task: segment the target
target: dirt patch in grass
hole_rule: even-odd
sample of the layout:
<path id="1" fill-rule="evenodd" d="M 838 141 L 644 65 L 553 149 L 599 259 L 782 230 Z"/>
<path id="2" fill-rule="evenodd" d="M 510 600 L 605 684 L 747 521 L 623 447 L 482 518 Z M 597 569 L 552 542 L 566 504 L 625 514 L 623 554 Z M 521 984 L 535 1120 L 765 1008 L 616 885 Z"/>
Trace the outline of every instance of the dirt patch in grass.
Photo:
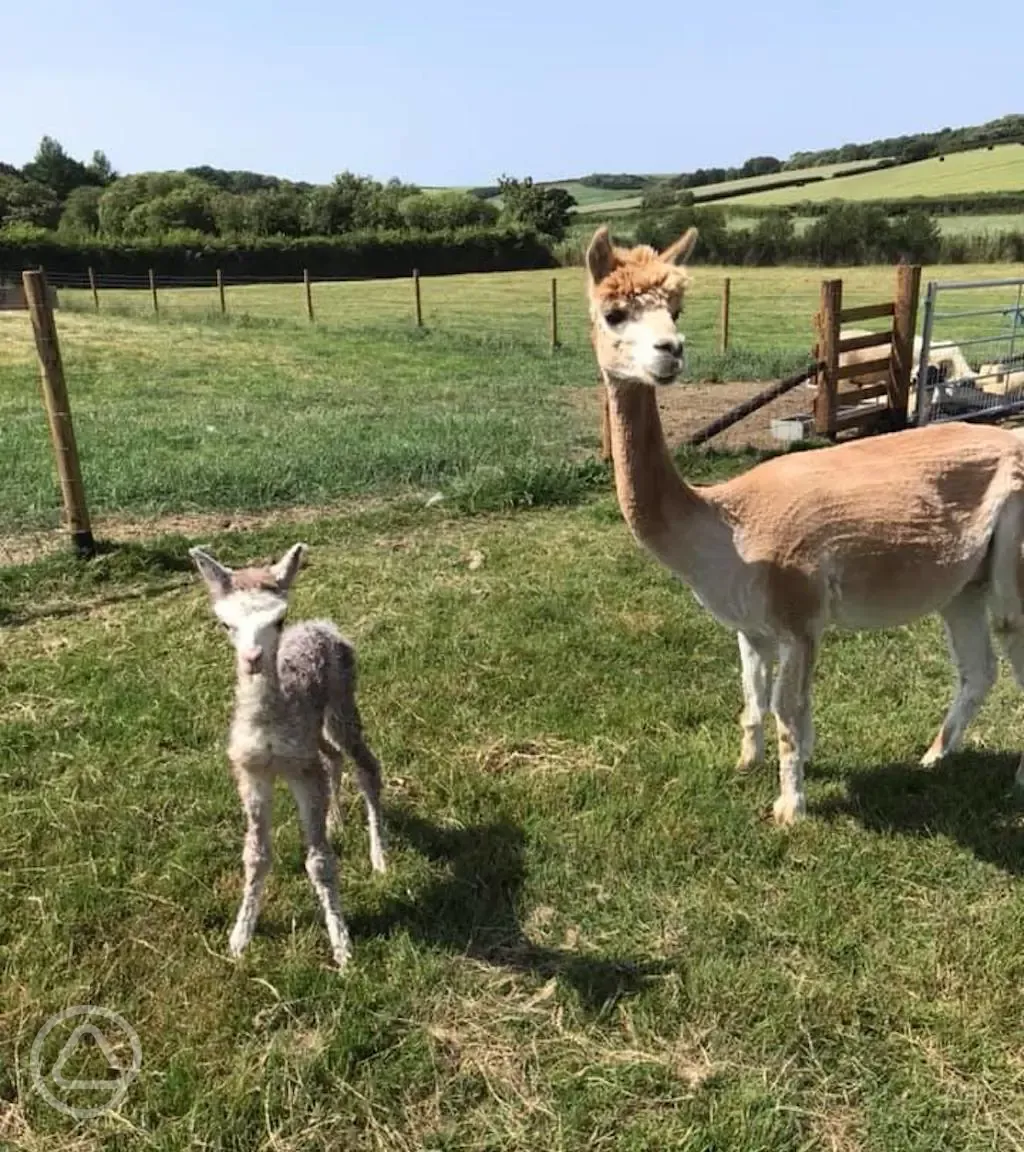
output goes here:
<path id="1" fill-rule="evenodd" d="M 113 516 L 97 518 L 92 525 L 94 538 L 107 544 L 124 544 L 156 539 L 162 536 L 180 536 L 190 539 L 237 531 L 256 531 L 281 524 L 299 525 L 331 517 L 383 508 L 392 502 L 382 499 L 368 498 L 323 505 L 282 507 L 258 512 L 228 512 L 222 511 L 183 513 L 148 516 Z M 24 564 L 69 549 L 69 537 L 62 527 L 0 536 L 0 566 Z M 426 497 L 413 495 L 405 499 L 424 501 Z"/>
<path id="2" fill-rule="evenodd" d="M 761 380 L 693 384 L 683 383 L 660 390 L 658 394 L 659 408 L 666 438 L 672 447 L 679 446 L 691 435 L 734 406 L 747 400 L 769 386 L 770 382 Z M 771 420 L 811 412 L 813 393 L 807 386 L 799 386 L 731 427 L 708 442 L 715 449 L 778 448 L 784 446 L 771 436 Z M 573 389 L 571 402 L 578 407 L 589 422 L 599 428 L 601 391 L 598 387 Z"/>

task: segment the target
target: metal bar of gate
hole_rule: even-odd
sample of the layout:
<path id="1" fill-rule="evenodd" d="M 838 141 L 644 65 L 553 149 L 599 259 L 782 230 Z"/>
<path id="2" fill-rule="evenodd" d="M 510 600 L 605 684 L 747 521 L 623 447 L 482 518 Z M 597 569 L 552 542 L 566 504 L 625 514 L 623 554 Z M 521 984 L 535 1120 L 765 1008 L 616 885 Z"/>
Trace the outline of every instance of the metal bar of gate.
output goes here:
<path id="1" fill-rule="evenodd" d="M 979 288 L 1018 287 L 1022 282 L 1020 277 L 1010 278 L 1011 279 L 993 280 L 945 281 L 941 282 L 942 290 L 955 290 L 971 288 Z"/>
<path id="2" fill-rule="evenodd" d="M 1016 310 L 1014 314 L 1013 324 L 1011 325 L 1010 344 L 1009 351 L 1006 358 L 1008 363 L 1013 360 L 1017 328 L 1019 323 L 1021 323 L 1024 316 L 1021 311 L 1022 297 L 1024 293 L 1024 281 L 1018 287 L 1017 301 Z"/>
<path id="3" fill-rule="evenodd" d="M 968 317 L 975 317 L 1004 315 L 1014 315 L 1018 309 L 1002 307 L 993 309 L 965 310 L 956 310 L 936 312 L 935 319 L 958 319 Z"/>
<path id="4" fill-rule="evenodd" d="M 940 340 L 935 345 L 936 349 L 945 345 L 955 344 L 958 347 L 963 348 L 983 344 L 990 344 L 1004 342 L 1009 338 L 1006 332 L 990 336 L 956 340 Z M 942 315 L 937 313 L 933 319 L 939 319 Z"/>
<path id="5" fill-rule="evenodd" d="M 915 423 L 919 426 L 925 424 L 926 403 L 925 396 L 928 389 L 928 372 L 932 325 L 938 287 L 936 281 L 929 281 L 924 307 L 920 355 L 917 376 L 916 411 Z"/>

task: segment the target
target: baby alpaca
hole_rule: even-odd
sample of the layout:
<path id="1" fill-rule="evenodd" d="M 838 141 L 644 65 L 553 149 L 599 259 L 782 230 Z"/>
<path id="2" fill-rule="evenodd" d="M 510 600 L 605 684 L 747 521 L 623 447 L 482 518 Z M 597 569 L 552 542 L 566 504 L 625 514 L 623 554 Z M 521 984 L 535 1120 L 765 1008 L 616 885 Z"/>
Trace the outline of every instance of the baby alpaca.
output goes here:
<path id="1" fill-rule="evenodd" d="M 273 567 L 230 570 L 197 546 L 188 552 L 209 590 L 214 614 L 228 633 L 237 654 L 235 703 L 227 750 L 248 822 L 243 855 L 245 874 L 244 893 L 228 947 L 238 957 L 253 937 L 271 859 L 271 809 L 274 778 L 284 777 L 296 801 L 306 843 L 306 871 L 322 907 L 335 961 L 342 968 L 350 956 L 350 938 L 338 898 L 336 859 L 327 837 L 337 807 L 342 749 L 354 760 L 356 780 L 366 803 L 372 869 L 385 871 L 380 805 L 381 776 L 378 761 L 365 742 L 356 701 L 356 664 L 353 646 L 327 621 L 306 621 L 284 628 L 288 592 L 307 549 L 297 543 Z"/>

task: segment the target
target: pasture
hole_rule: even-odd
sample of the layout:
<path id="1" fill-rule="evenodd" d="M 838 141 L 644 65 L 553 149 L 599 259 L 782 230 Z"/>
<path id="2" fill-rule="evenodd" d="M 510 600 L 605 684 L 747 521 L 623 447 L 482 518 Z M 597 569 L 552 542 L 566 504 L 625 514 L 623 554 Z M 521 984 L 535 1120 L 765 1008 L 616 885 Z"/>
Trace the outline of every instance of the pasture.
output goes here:
<path id="1" fill-rule="evenodd" d="M 941 159 L 936 157 L 890 168 L 853 174 L 806 186 L 756 192 L 723 203 L 790 205 L 805 201 L 894 199 L 921 196 L 966 195 L 992 192 L 1019 191 L 1024 187 L 1024 145 L 1006 144 L 994 147 L 950 154 Z"/>
<path id="2" fill-rule="evenodd" d="M 879 160 L 870 159 L 801 169 L 793 169 L 767 175 L 742 178 L 733 181 L 704 185 L 693 190 L 698 197 L 730 190 L 747 192 L 779 181 L 807 177 L 823 177 L 827 179 L 877 167 Z M 608 212 L 625 211 L 639 207 L 644 189 L 612 189 L 588 186 L 575 180 L 550 182 L 549 186 L 565 188 L 576 200 L 578 205 L 577 216 L 589 216 Z"/>
<path id="3" fill-rule="evenodd" d="M 449 277 L 422 281 L 425 330 L 415 329 L 409 280 L 315 285 L 316 326 L 305 321 L 302 284 L 228 287 L 228 319 L 219 317 L 216 289 L 161 290 L 158 318 L 146 291 L 103 291 L 99 316 L 92 314 L 89 293 L 63 290 L 59 325 L 90 504 L 96 514 L 136 516 L 310 505 L 355 497 L 442 493 L 475 509 L 551 502 L 564 489 L 573 497 L 592 483 L 599 425 L 575 403 L 581 390 L 595 387 L 596 373 L 588 341 L 581 269 L 558 271 L 561 349 L 549 348 L 549 272 Z M 836 274 L 817 269 L 696 269 L 684 311 L 691 379 L 771 380 L 802 365 L 810 352 L 822 278 Z M 0 318 L 0 536 L 54 525 L 59 504 L 39 398 L 35 357 L 26 317 L 10 314 Z M 843 269 L 847 303 L 870 302 L 892 296 L 892 268 Z M 718 351 L 720 292 L 724 274 L 732 276 L 731 347 L 725 356 Z M 959 266 L 957 276 L 987 278 L 1014 274 L 1012 267 Z M 670 400 L 685 410 L 687 393 L 681 387 Z M 957 338 L 990 321 L 968 320 Z"/>
<path id="4" fill-rule="evenodd" d="M 20 1150 L 464 1150 L 721 1149 L 762 1152 L 1024 1148 L 1020 1011 L 1024 815 L 1009 793 L 1021 741 L 1022 700 L 1005 671 L 958 756 L 935 770 L 915 767 L 941 719 L 953 685 L 937 623 L 888 632 L 829 636 L 814 687 L 819 746 L 808 774 L 809 822 L 783 833 L 763 819 L 775 794 L 774 767 L 737 775 L 740 690 L 735 641 L 631 541 L 594 453 L 598 432 L 573 397 L 595 385 L 578 269 L 559 272 L 563 348 L 547 348 L 547 273 L 424 281 L 425 331 L 413 328 L 409 282 L 315 287 L 319 324 L 306 323 L 301 285 L 229 288 L 226 320 L 212 290 L 163 291 L 159 318 L 145 315 L 149 296 L 104 294 L 98 317 L 73 293 L 57 317 L 89 500 L 106 547 L 88 566 L 51 554 L 0 568 L 0 1142 Z M 294 616 L 331 615 L 359 646 L 365 727 L 384 767 L 390 872 L 371 875 L 361 806 L 350 788 L 339 846 L 341 898 L 354 936 L 353 963 L 338 977 L 306 878 L 293 806 L 283 791 L 274 827 L 274 868 L 255 941 L 239 963 L 225 953 L 240 886 L 242 819 L 222 752 L 232 693 L 232 659 L 185 553 L 201 541 L 230 564 L 275 555 L 300 538 L 312 549 L 293 596 Z M 772 375 L 807 353 L 822 271 L 696 269 L 683 320 L 694 377 Z M 138 1030 L 143 1064 L 118 1114 L 74 1125 L 33 1091 L 28 1054 L 42 1021 L 68 1004 L 108 1005 Z M 0 317 L 0 546 L 54 522 L 57 500 L 29 330 L 24 316 Z M 703 481 L 749 466 L 752 454 L 680 454 L 686 473 Z M 891 295 L 892 269 L 844 270 L 851 302 Z M 717 286 L 733 276 L 733 352 L 716 353 Z M 990 278 L 1013 271 L 985 265 L 956 274 Z"/>

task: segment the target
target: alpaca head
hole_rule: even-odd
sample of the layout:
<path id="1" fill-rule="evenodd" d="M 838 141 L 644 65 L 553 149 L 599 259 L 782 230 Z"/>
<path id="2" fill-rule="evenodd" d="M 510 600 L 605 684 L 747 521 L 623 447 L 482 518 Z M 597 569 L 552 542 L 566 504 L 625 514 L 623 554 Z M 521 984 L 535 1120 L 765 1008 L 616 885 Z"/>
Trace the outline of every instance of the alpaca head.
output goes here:
<path id="1" fill-rule="evenodd" d="M 298 542 L 277 563 L 269 567 L 250 567 L 233 570 L 219 563 L 212 555 L 197 547 L 191 548 L 188 553 L 209 589 L 214 614 L 227 632 L 236 651 L 238 675 L 242 677 L 255 676 L 276 665 L 277 648 L 288 607 L 287 595 L 306 551 L 306 545 Z"/>
<path id="2" fill-rule="evenodd" d="M 697 230 L 692 227 L 661 253 L 646 244 L 628 250 L 613 247 L 607 227 L 599 228 L 592 239 L 587 252 L 588 289 L 593 343 L 599 365 L 608 383 L 638 380 L 651 385 L 674 383 L 686 364 L 684 339 L 676 327 L 688 278 L 683 267 L 697 240 Z"/>

